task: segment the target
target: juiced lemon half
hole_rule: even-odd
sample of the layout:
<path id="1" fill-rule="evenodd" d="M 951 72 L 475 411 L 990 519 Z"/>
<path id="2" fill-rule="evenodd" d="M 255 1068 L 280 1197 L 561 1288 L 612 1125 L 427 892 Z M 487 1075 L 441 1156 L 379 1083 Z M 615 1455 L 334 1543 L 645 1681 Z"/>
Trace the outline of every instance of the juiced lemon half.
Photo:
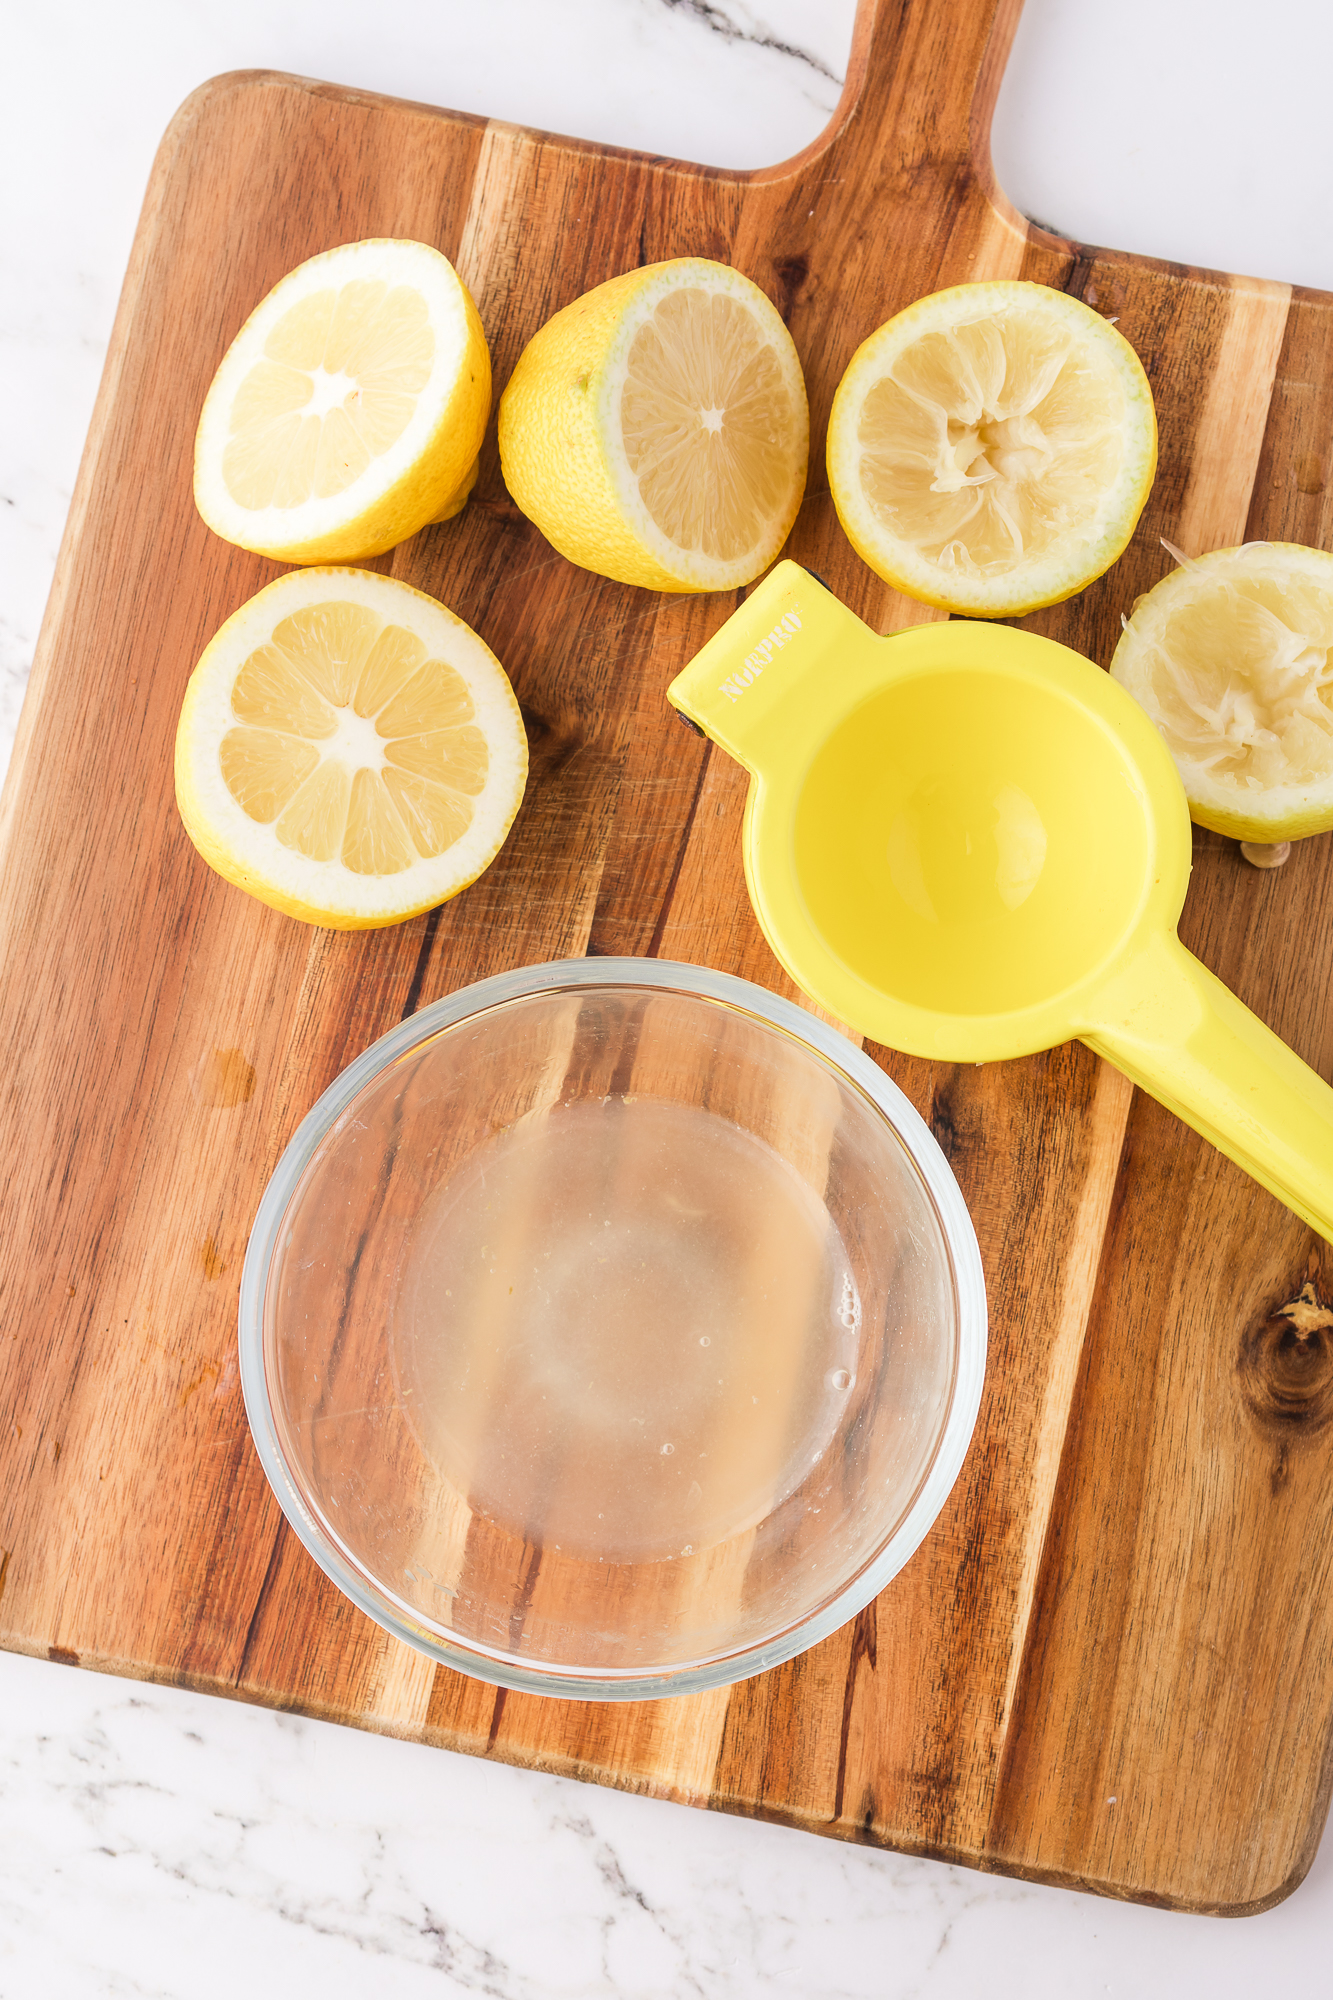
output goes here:
<path id="1" fill-rule="evenodd" d="M 1182 778 L 1193 819 L 1206 827 L 1249 843 L 1272 846 L 1333 828 L 1333 554 L 1297 545 L 1256 543 L 1186 559 L 1134 605 L 1111 664 L 1112 675 L 1137 700 L 1161 730 Z"/>
<path id="2" fill-rule="evenodd" d="M 903 593 L 948 610 L 975 616 L 1013 616 L 1065 599 L 1101 574 L 1127 545 L 1152 484 L 1158 435 L 1149 383 L 1133 350 L 1115 328 L 1079 300 L 1023 280 L 963 285 L 922 299 L 877 330 L 855 353 L 834 397 L 826 443 L 830 487 L 843 529 L 869 566 Z"/>
<path id="3" fill-rule="evenodd" d="M 556 314 L 529 342 L 500 401 L 499 431 L 502 471 L 512 497 L 558 551 L 576 564 L 616 580 L 664 591 L 729 590 L 754 579 L 773 561 L 790 531 L 804 492 L 808 450 L 808 416 L 803 374 L 790 334 L 766 294 L 733 268 L 703 259 L 682 259 L 634 270 L 599 286 Z"/>
<path id="4" fill-rule="evenodd" d="M 285 277 L 258 306 L 230 346 L 208 391 L 197 431 L 194 480 L 196 504 L 205 521 L 225 540 L 281 561 L 308 564 L 360 559 L 386 551 L 431 522 L 459 512 L 476 477 L 476 462 L 490 410 L 491 374 L 485 337 L 472 298 L 445 256 L 418 242 L 384 239 L 349 243 L 310 259 Z"/>
<path id="5" fill-rule="evenodd" d="M 188 685 L 175 743 L 176 796 L 186 829 L 204 859 L 230 882 L 290 915 L 334 929 L 392 924 L 439 904 L 471 883 L 498 853 L 521 802 L 528 768 L 526 738 L 515 697 L 501 665 L 477 634 L 438 602 L 402 583 L 363 570 L 318 568 L 284 574 L 241 607 L 208 645 Z"/>

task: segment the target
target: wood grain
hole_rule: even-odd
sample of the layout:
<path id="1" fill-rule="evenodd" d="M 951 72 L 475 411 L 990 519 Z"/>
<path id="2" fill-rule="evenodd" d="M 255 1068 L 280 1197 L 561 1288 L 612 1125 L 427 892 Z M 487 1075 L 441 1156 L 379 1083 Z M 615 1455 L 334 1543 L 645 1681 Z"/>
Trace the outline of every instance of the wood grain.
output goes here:
<path id="1" fill-rule="evenodd" d="M 664 688 L 737 599 L 656 597 L 598 580 L 556 558 L 504 493 L 492 426 L 473 503 L 375 565 L 441 597 L 484 634 L 512 674 L 532 741 L 532 783 L 510 841 L 478 885 L 444 909 L 383 934 L 323 934 L 288 922 L 211 877 L 182 835 L 171 798 L 171 747 L 184 681 L 216 626 L 277 571 L 209 536 L 190 503 L 196 411 L 222 351 L 254 303 L 294 263 L 334 243 L 379 233 L 422 238 L 453 257 L 479 302 L 500 386 L 535 328 L 586 288 L 645 260 L 702 253 L 747 270 L 783 311 L 807 369 L 816 457 L 790 550 L 881 632 L 936 615 L 887 590 L 858 561 L 836 525 L 819 451 L 834 387 L 858 342 L 910 299 L 960 280 L 1017 274 L 1067 290 L 1118 321 L 1154 382 L 1163 441 L 1158 481 L 1126 556 L 1081 597 L 1024 621 L 1107 664 L 1125 611 L 1170 565 L 1161 537 L 1196 550 L 1245 536 L 1332 545 L 1333 301 L 1061 241 L 1023 222 L 993 183 L 986 135 L 1017 7 L 1012 0 L 864 0 L 844 100 L 829 132 L 792 163 L 750 175 L 720 173 L 261 73 L 220 79 L 189 99 L 162 143 L 137 237 L 0 816 L 0 1014 L 12 1054 L 0 1093 L 10 1222 L 0 1253 L 0 1642 L 851 1838 L 1189 1909 L 1253 1911 L 1285 1895 L 1310 1863 L 1333 1783 L 1332 1253 L 1237 1170 L 1077 1045 L 1014 1064 L 960 1070 L 870 1050 L 926 1115 L 957 1171 L 982 1241 L 994 1335 L 976 1443 L 939 1524 L 895 1583 L 848 1627 L 780 1671 L 711 1695 L 623 1707 L 538 1701 L 435 1670 L 372 1626 L 325 1582 L 285 1527 L 248 1442 L 234 1353 L 239 1265 L 260 1193 L 298 1119 L 352 1055 L 423 1002 L 502 968 L 569 954 L 646 953 L 710 963 L 794 996 L 755 928 L 740 869 L 741 774 L 669 715 Z M 1185 941 L 1323 1074 L 1333 1071 L 1333 842 L 1310 840 L 1274 875 L 1245 868 L 1232 844 L 1198 833 Z"/>

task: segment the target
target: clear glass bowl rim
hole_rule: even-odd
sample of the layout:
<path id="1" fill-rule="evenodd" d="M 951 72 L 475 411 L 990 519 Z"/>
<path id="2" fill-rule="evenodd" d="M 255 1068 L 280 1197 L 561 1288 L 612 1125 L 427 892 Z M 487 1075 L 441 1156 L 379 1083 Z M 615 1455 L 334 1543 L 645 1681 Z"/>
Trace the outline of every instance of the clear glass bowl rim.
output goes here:
<path id="1" fill-rule="evenodd" d="M 681 961 L 600 957 L 560 960 L 511 970 L 468 985 L 421 1008 L 372 1044 L 337 1076 L 300 1123 L 277 1164 L 255 1216 L 242 1271 L 238 1323 L 240 1373 L 247 1418 L 263 1471 L 289 1524 L 320 1569 L 346 1597 L 391 1635 L 453 1670 L 513 1690 L 577 1700 L 645 1700 L 699 1692 L 765 1672 L 813 1646 L 854 1617 L 905 1566 L 938 1516 L 962 1467 L 980 1406 L 987 1349 L 987 1311 L 983 1270 L 974 1226 L 951 1168 L 929 1128 L 903 1093 L 861 1049 L 815 1015 L 745 979 Z M 270 1271 L 290 1202 L 317 1149 L 354 1098 L 381 1072 L 440 1031 L 512 1000 L 547 992 L 628 986 L 711 999 L 762 1022 L 812 1050 L 870 1099 L 900 1139 L 933 1201 L 950 1261 L 959 1322 L 955 1376 L 947 1420 L 915 1498 L 893 1534 L 837 1595 L 769 1640 L 657 1674 L 617 1671 L 584 1676 L 553 1671 L 445 1639 L 413 1620 L 391 1594 L 377 1590 L 344 1553 L 305 1500 L 286 1463 L 270 1399 L 264 1357 L 264 1305 Z"/>

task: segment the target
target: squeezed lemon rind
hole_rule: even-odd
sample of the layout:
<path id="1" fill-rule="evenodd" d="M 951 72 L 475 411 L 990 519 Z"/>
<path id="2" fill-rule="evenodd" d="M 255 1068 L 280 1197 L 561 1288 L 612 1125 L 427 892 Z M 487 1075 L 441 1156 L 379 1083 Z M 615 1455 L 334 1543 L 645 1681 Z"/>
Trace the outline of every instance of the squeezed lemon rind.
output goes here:
<path id="1" fill-rule="evenodd" d="M 1209 782 L 1198 766 L 1174 750 L 1168 731 L 1152 716 L 1171 753 L 1184 788 L 1192 821 L 1226 838 L 1267 845 L 1307 838 L 1333 829 L 1333 775 L 1318 785 L 1269 785 L 1256 794 L 1249 810 L 1237 806 L 1231 793 Z M 1278 558 L 1275 567 L 1327 591 L 1333 602 L 1333 554 L 1294 542 L 1247 543 L 1214 550 L 1186 560 L 1140 597 L 1127 619 L 1108 671 L 1151 716 L 1131 678 L 1131 664 L 1154 639 L 1145 628 L 1150 621 L 1165 621 L 1174 597 L 1186 598 L 1200 589 L 1198 579 L 1215 570 L 1220 580 L 1229 580 L 1228 572 L 1243 574 L 1243 560 L 1248 556 L 1252 565 L 1267 556 Z"/>
<path id="2" fill-rule="evenodd" d="M 1156 475 L 1158 432 L 1151 390 L 1139 358 L 1124 337 L 1083 302 L 1026 280 L 990 280 L 953 287 L 914 302 L 873 332 L 854 352 L 834 394 L 825 451 L 830 489 L 841 526 L 860 557 L 883 581 L 915 600 L 949 612 L 980 617 L 1018 617 L 1068 600 L 1105 573 L 1129 545 Z M 1139 440 L 1126 453 L 1119 474 L 1107 492 L 1079 559 L 1020 564 L 1003 578 L 960 578 L 944 583 L 938 566 L 924 558 L 913 559 L 906 546 L 883 530 L 861 492 L 857 422 L 869 388 L 886 373 L 893 358 L 922 334 L 986 317 L 1013 303 L 1040 304 L 1056 318 L 1097 333 L 1098 349 L 1115 363 L 1126 395 L 1126 434 Z"/>

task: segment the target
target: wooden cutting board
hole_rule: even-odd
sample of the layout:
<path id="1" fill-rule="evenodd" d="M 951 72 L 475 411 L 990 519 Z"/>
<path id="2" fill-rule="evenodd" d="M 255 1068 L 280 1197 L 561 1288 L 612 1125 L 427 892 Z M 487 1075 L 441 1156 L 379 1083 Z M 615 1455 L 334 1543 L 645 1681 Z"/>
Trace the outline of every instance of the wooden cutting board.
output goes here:
<path id="1" fill-rule="evenodd" d="M 662 161 L 269 74 L 223 77 L 192 96 L 165 137 L 148 191 L 4 800 L 0 915 L 6 1225 L 0 1245 L 0 1641 L 10 1648 L 231 1695 L 853 1839 L 1191 1910 L 1255 1911 L 1287 1894 L 1310 1863 L 1330 1796 L 1333 1701 L 1333 1251 L 1176 1120 L 1077 1045 L 1013 1064 L 957 1069 L 872 1051 L 930 1120 L 958 1175 L 980 1234 L 994 1327 L 987 1389 L 969 1462 L 935 1531 L 879 1601 L 809 1655 L 733 1690 L 630 1708 L 542 1702 L 460 1678 L 399 1647 L 334 1593 L 286 1528 L 249 1445 L 234 1359 L 238 1272 L 260 1191 L 300 1117 L 350 1057 L 421 1003 L 502 968 L 572 954 L 654 954 L 703 962 L 791 992 L 752 921 L 739 863 L 744 774 L 676 724 L 663 690 L 737 599 L 660 597 L 606 583 L 559 560 L 505 495 L 492 430 L 473 504 L 376 565 L 439 596 L 482 632 L 511 672 L 532 740 L 532 783 L 512 837 L 490 873 L 455 903 L 393 931 L 337 935 L 293 924 L 213 878 L 184 838 L 172 801 L 171 744 L 186 677 L 223 618 L 278 572 L 209 535 L 190 502 L 191 439 L 204 390 L 227 343 L 262 293 L 303 257 L 358 236 L 415 236 L 446 251 L 476 295 L 502 386 L 524 342 L 553 311 L 625 267 L 688 253 L 731 261 L 765 288 L 787 318 L 808 373 L 816 456 L 790 551 L 883 632 L 935 615 L 885 589 L 837 528 L 821 462 L 831 392 L 859 340 L 914 297 L 961 280 L 1020 275 L 1063 289 L 1116 318 L 1152 377 L 1163 430 L 1160 475 L 1129 552 L 1080 598 L 1023 622 L 1108 662 L 1124 610 L 1169 567 L 1160 535 L 1195 551 L 1252 537 L 1332 544 L 1333 299 L 1071 245 L 1024 223 L 993 185 L 987 130 L 1017 0 L 863 0 L 846 94 L 830 132 L 793 162 L 747 176 Z M 1183 935 L 1194 950 L 1326 1076 L 1333 1067 L 1333 839 L 1307 841 L 1280 872 L 1257 873 L 1222 839 L 1199 832 Z"/>

